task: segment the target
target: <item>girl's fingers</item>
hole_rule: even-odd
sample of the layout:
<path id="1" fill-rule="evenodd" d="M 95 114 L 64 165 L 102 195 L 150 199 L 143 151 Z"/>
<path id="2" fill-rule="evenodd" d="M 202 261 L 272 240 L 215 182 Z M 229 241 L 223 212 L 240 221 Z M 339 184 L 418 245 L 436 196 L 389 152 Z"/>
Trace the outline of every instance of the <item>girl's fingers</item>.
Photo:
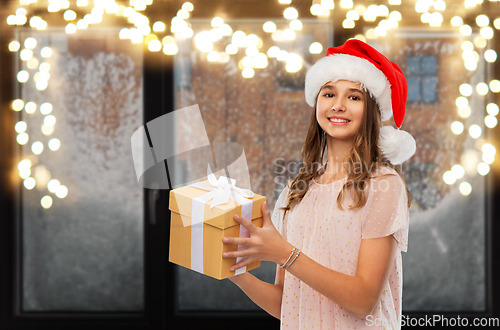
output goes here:
<path id="1" fill-rule="evenodd" d="M 223 243 L 230 244 L 234 244 L 239 245 L 248 246 L 249 242 L 249 238 L 237 237 L 225 237 L 222 239 Z"/>
<path id="2" fill-rule="evenodd" d="M 230 267 L 230 271 L 234 271 L 240 268 L 247 266 L 255 260 L 248 258 L 245 259 L 241 260 L 240 262 Z"/>
<path id="3" fill-rule="evenodd" d="M 271 215 L 269 210 L 267 207 L 267 202 L 263 202 L 261 207 L 263 218 L 263 226 L 266 225 L 272 224 Z"/>
<path id="4" fill-rule="evenodd" d="M 224 252 L 222 255 L 223 258 L 227 258 L 242 257 L 246 256 L 248 253 L 249 252 L 245 250 L 247 249 L 242 249 L 244 250 L 240 250 L 231 252 Z"/>
<path id="5" fill-rule="evenodd" d="M 256 229 L 258 229 L 251 221 L 246 219 L 240 215 L 236 214 L 233 217 L 234 220 L 244 226 L 250 233 L 251 234 L 255 233 Z"/>

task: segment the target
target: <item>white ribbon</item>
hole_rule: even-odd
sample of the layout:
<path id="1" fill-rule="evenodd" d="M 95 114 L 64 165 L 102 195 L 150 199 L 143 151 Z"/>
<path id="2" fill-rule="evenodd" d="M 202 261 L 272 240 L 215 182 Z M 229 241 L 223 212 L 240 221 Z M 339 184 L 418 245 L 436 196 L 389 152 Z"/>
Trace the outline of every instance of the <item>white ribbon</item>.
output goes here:
<path id="1" fill-rule="evenodd" d="M 207 176 L 209 181 L 212 186 L 200 183 L 195 183 L 188 186 L 196 187 L 210 192 L 193 199 L 191 219 L 191 269 L 203 274 L 203 228 L 205 203 L 209 200 L 213 198 L 210 209 L 218 205 L 227 203 L 230 199 L 241 204 L 242 208 L 241 216 L 251 221 L 252 215 L 253 202 L 248 198 L 252 198 L 254 194 L 251 190 L 239 188 L 235 186 L 236 180 L 228 178 L 224 176 L 220 176 L 218 180 L 212 172 L 209 164 L 207 170 Z M 239 237 L 249 237 L 249 233 L 243 225 L 240 225 Z M 246 266 L 236 270 L 235 275 L 246 272 Z M 243 258 L 238 256 L 237 263 Z M 242 246 L 238 246 L 238 250 L 244 249 Z"/>

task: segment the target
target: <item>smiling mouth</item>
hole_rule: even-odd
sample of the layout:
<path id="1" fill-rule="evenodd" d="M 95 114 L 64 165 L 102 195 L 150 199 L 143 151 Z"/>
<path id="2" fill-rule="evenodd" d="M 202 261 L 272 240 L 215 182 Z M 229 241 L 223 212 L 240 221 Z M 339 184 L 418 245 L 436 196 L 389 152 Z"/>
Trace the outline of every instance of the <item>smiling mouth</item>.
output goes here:
<path id="1" fill-rule="evenodd" d="M 327 119 L 331 122 L 338 123 L 347 123 L 351 121 L 346 119 L 332 118 Z"/>

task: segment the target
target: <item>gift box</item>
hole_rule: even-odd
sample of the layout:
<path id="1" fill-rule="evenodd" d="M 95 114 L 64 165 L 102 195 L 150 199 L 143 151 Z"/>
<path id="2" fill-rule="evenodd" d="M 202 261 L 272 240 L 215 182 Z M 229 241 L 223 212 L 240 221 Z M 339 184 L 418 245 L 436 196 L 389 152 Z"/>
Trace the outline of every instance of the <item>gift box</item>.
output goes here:
<path id="1" fill-rule="evenodd" d="M 170 191 L 171 228 L 170 229 L 169 261 L 176 264 L 204 274 L 217 279 L 224 279 L 261 266 L 259 260 L 233 272 L 228 269 L 237 262 L 236 258 L 222 258 L 222 252 L 237 251 L 239 245 L 223 243 L 222 237 L 249 237 L 248 231 L 233 219 L 234 214 L 239 214 L 248 219 L 252 218 L 252 223 L 258 227 L 262 227 L 263 219 L 260 205 L 265 201 L 265 197 L 243 189 L 236 188 L 240 193 L 235 193 L 234 186 L 235 180 L 221 176 L 218 181 L 213 177 L 209 176 L 209 180 L 175 189 Z M 207 191 L 207 187 L 213 187 L 211 192 Z M 231 184 L 224 184 L 226 180 Z M 217 187 L 216 182 L 220 183 Z"/>

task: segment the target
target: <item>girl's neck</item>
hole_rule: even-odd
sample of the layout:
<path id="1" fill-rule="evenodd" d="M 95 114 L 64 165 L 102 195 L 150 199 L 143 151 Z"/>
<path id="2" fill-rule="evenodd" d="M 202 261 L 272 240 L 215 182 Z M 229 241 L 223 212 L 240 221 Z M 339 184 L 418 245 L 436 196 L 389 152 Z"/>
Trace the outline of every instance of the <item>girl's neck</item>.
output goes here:
<path id="1" fill-rule="evenodd" d="M 325 170 L 324 175 L 329 178 L 337 178 L 346 176 L 348 174 L 344 165 L 348 160 L 352 149 L 354 145 L 354 140 L 340 140 L 331 138 L 327 140 L 327 165 Z"/>

